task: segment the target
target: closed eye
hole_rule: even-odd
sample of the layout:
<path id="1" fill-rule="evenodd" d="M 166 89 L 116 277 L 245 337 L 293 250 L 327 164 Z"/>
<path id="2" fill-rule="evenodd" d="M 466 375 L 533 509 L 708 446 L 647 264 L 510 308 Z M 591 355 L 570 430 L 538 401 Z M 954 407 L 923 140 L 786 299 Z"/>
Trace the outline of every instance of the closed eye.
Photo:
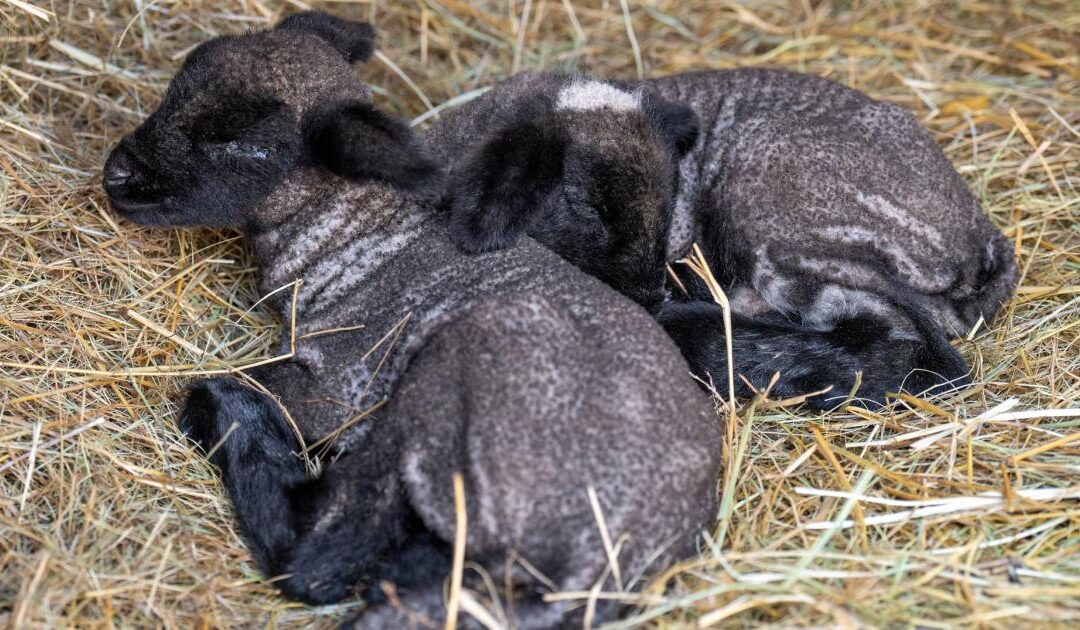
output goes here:
<path id="1" fill-rule="evenodd" d="M 598 183 L 586 191 L 576 186 L 565 186 L 564 198 L 569 206 L 584 219 L 598 219 L 604 223 L 618 219 L 618 213 L 611 206 L 611 196 L 605 189 L 604 185 Z"/>
<path id="2" fill-rule="evenodd" d="M 561 188 L 560 192 L 564 206 L 575 215 L 575 221 L 582 221 L 592 219 L 599 218 L 600 214 L 596 204 L 588 192 L 580 187 L 570 183 L 566 183 Z"/>
<path id="3" fill-rule="evenodd" d="M 268 158 L 270 152 L 268 148 L 241 141 L 231 141 L 219 145 L 222 152 L 226 155 L 249 159 L 260 160 L 264 160 Z"/>
<path id="4" fill-rule="evenodd" d="M 274 101 L 252 101 L 220 110 L 203 116 L 195 126 L 194 135 L 199 139 L 204 150 L 213 155 L 228 159 L 264 161 L 270 157 L 271 151 L 267 145 L 258 141 L 261 134 L 257 131 L 272 115 L 280 110 L 281 104 Z"/>

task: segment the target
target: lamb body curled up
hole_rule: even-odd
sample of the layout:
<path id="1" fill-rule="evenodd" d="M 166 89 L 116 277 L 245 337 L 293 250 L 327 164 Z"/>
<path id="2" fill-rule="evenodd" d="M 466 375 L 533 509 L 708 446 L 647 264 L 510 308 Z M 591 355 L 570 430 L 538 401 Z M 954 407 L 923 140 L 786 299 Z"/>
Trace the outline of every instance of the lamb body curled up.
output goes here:
<path id="1" fill-rule="evenodd" d="M 687 368 L 677 349 L 644 310 L 524 236 L 513 250 L 467 256 L 454 244 L 449 218 L 421 201 L 439 187 L 438 172 L 406 126 L 371 107 L 369 91 L 348 65 L 371 54 L 373 33 L 369 25 L 304 12 L 265 32 L 216 38 L 195 49 L 171 83 L 158 110 L 114 150 L 106 163 L 104 184 L 115 212 L 139 224 L 167 226 L 221 226 L 241 229 L 253 247 L 264 292 L 287 286 L 299 277 L 294 318 L 290 291 L 275 294 L 286 332 L 295 324 L 298 341 L 294 358 L 259 370 L 255 377 L 288 408 L 308 444 L 354 424 L 337 443 L 341 456 L 310 479 L 281 408 L 267 396 L 230 378 L 194 382 L 179 423 L 219 468 L 249 548 L 260 568 L 287 594 L 315 604 L 336 601 L 360 585 L 371 604 L 355 622 L 362 627 L 404 627 L 422 615 L 438 621 L 446 614 L 441 594 L 456 530 L 452 473 L 462 473 L 468 522 L 466 556 L 511 590 L 510 622 L 523 629 L 581 622 L 582 608 L 541 599 L 545 580 L 564 591 L 640 587 L 640 577 L 689 552 L 695 536 L 714 516 L 719 440 L 717 421 L 706 398 L 683 376 Z M 593 489 L 612 541 L 626 538 L 612 572 L 588 489 Z M 383 600 L 379 580 L 393 582 L 404 608 Z M 601 603 L 596 621 L 618 613 L 615 604 Z M 356 425 L 355 420 L 386 399 L 387 403 Z"/>
<path id="2" fill-rule="evenodd" d="M 636 86 L 594 79 L 525 74 L 497 83 L 486 94 L 443 116 L 423 137 L 448 177 L 443 204 L 452 217 L 454 235 L 467 251 L 484 251 L 512 245 L 507 233 L 524 231 L 571 262 L 654 311 L 699 375 L 726 391 L 726 336 L 720 310 L 688 273 L 682 279 L 695 291 L 691 298 L 665 302 L 663 293 L 641 291 L 657 283 L 636 270 L 659 271 L 661 259 L 684 253 L 692 239 L 703 242 L 710 263 L 733 298 L 734 372 L 762 388 L 777 370 L 782 374 L 772 393 L 786 397 L 831 390 L 808 400 L 812 407 L 828 407 L 845 398 L 861 375 L 860 401 L 881 403 L 888 391 L 921 392 L 963 384 L 969 368 L 948 342 L 932 303 L 894 268 L 924 269 L 923 276 L 967 271 L 961 262 L 927 260 L 945 234 L 962 230 L 960 225 L 933 226 L 912 224 L 900 216 L 882 225 L 850 205 L 862 192 L 843 195 L 854 183 L 871 182 L 884 200 L 912 194 L 913 175 L 895 168 L 889 157 L 851 167 L 849 155 L 883 151 L 884 140 L 862 129 L 841 131 L 840 121 L 798 102 L 802 81 L 810 81 L 820 92 L 835 84 L 786 73 L 702 73 L 693 92 L 675 77 Z M 981 229 L 967 238 L 1002 244 L 976 206 L 962 206 L 966 190 L 929 139 L 910 151 L 941 160 L 921 169 L 933 189 L 937 177 L 954 187 L 938 194 L 955 224 L 966 222 Z M 681 167 L 679 186 L 656 187 L 665 180 L 649 175 Z M 907 258 L 892 263 L 871 251 L 879 245 Z M 571 85 L 559 99 L 543 98 L 566 81 Z M 866 234 L 869 241 L 851 244 L 839 234 Z M 738 153 L 740 146 L 757 141 L 767 149 Z M 844 176 L 844 169 L 863 168 L 861 181 Z M 836 167 L 830 179 L 820 173 L 822 162 Z M 739 126 L 738 121 L 761 119 L 760 128 Z M 875 103 L 856 92 L 845 90 L 864 105 Z M 751 391 L 737 379 L 736 390 L 746 396 Z M 712 84 L 722 80 L 737 98 Z M 734 111 L 717 114 L 712 105 Z"/>
<path id="3" fill-rule="evenodd" d="M 980 317 L 991 321 L 1013 290 L 1017 275 L 1011 245 L 986 217 L 973 195 L 929 134 L 909 111 L 823 78 L 779 70 L 743 69 L 688 73 L 649 80 L 644 85 L 667 98 L 691 105 L 702 121 L 701 137 L 682 162 L 679 195 L 668 248 L 669 259 L 686 255 L 693 240 L 703 244 L 706 254 L 732 287 L 732 298 L 741 314 L 798 311 L 809 325 L 826 326 L 842 315 L 881 307 L 873 289 L 899 280 L 918 293 L 936 323 L 952 336 L 967 332 Z"/>
<path id="4" fill-rule="evenodd" d="M 681 180 L 668 250 L 669 259 L 685 256 L 692 241 L 700 243 L 715 275 L 726 290 L 739 326 L 762 337 L 775 358 L 758 364 L 737 360 L 736 372 L 742 372 L 760 388 L 775 370 L 783 370 L 778 394 L 795 396 L 833 385 L 831 394 L 812 398 L 811 405 L 827 407 L 845 398 L 854 382 L 854 372 L 863 371 L 863 400 L 880 402 L 887 391 L 914 391 L 965 384 L 967 365 L 945 340 L 969 332 L 981 318 L 990 323 L 1016 286 L 1017 270 L 1010 244 L 988 219 L 979 204 L 930 135 L 909 112 L 823 78 L 776 70 L 743 69 L 689 73 L 645 81 L 643 85 L 668 99 L 691 105 L 702 123 L 697 142 L 681 162 Z M 719 309 L 702 301 L 673 303 L 659 316 L 697 370 L 726 381 Z M 708 297 L 699 287 L 696 298 Z"/>

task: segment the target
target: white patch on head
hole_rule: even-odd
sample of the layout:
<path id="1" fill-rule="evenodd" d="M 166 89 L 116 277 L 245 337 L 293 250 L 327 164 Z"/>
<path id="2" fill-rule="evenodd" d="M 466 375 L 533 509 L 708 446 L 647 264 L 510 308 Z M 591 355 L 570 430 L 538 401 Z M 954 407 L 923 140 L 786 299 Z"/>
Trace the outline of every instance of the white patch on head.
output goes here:
<path id="1" fill-rule="evenodd" d="M 616 111 L 629 111 L 639 108 L 641 103 L 640 93 L 633 93 L 622 90 L 604 82 L 593 80 L 576 80 L 563 89 L 559 94 L 556 106 L 556 110 L 586 110 L 609 109 Z"/>

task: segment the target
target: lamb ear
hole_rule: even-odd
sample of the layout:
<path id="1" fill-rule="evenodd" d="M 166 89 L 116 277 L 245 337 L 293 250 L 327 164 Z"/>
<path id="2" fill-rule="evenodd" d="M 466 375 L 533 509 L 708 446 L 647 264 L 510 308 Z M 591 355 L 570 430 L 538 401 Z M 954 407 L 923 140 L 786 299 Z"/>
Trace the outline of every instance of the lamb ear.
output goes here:
<path id="1" fill-rule="evenodd" d="M 385 181 L 403 189 L 416 192 L 430 187 L 438 181 L 438 169 L 426 156 L 415 136 L 407 125 L 373 108 L 370 104 L 357 101 L 320 107 L 306 116 L 304 122 L 305 141 L 313 160 L 340 176 L 355 180 L 372 179 Z"/>
<path id="2" fill-rule="evenodd" d="M 507 125 L 483 144 L 454 174 L 450 186 L 450 207 L 453 236 L 461 248 L 470 253 L 498 250 L 513 245 L 540 211 L 547 195 L 561 182 L 567 142 L 565 137 L 544 125 L 523 121 Z"/>
<path id="3" fill-rule="evenodd" d="M 684 103 L 668 100 L 658 96 L 647 94 L 644 103 L 645 110 L 663 135 L 672 145 L 680 157 L 686 154 L 693 146 L 698 136 L 700 124 L 698 117 L 692 108 Z"/>
<path id="4" fill-rule="evenodd" d="M 322 12 L 308 11 L 291 15 L 280 22 L 276 28 L 280 30 L 294 30 L 312 33 L 325 40 L 341 53 L 349 63 L 367 60 L 374 51 L 375 29 L 370 23 L 347 20 Z"/>

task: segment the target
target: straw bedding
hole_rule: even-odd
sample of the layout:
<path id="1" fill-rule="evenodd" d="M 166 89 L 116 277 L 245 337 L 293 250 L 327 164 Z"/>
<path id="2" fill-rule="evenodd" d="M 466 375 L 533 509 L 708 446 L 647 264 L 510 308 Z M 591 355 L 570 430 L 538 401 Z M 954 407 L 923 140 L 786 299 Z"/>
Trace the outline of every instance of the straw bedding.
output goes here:
<path id="1" fill-rule="evenodd" d="M 358 71 L 375 87 L 380 105 L 424 124 L 434 108 L 513 71 L 542 67 L 586 70 L 619 77 L 652 76 L 692 69 L 771 65 L 827 76 L 916 111 L 1014 245 L 1023 275 L 1017 297 L 993 324 L 974 330 L 959 346 L 975 367 L 975 386 L 961 395 L 937 401 L 906 398 L 882 414 L 846 409 L 819 416 L 768 401 L 740 407 L 730 426 L 720 517 L 697 558 L 677 567 L 642 595 L 628 625 L 947 625 L 1071 625 L 1080 621 L 1080 257 L 1080 4 L 1074 1 L 779 2 L 575 0 L 332 2 L 321 7 L 376 23 L 383 55 Z M 213 35 L 266 26 L 304 4 L 265 0 L 58 2 L 0 0 L 0 625 L 23 627 L 335 625 L 361 602 L 313 610 L 281 599 L 253 568 L 230 518 L 230 508 L 212 471 L 172 426 L 181 385 L 194 375 L 235 368 L 268 357 L 276 323 L 260 305 L 247 252 L 234 233 L 144 230 L 111 217 L 99 186 L 99 169 L 110 145 L 148 113 L 187 49 Z"/>

